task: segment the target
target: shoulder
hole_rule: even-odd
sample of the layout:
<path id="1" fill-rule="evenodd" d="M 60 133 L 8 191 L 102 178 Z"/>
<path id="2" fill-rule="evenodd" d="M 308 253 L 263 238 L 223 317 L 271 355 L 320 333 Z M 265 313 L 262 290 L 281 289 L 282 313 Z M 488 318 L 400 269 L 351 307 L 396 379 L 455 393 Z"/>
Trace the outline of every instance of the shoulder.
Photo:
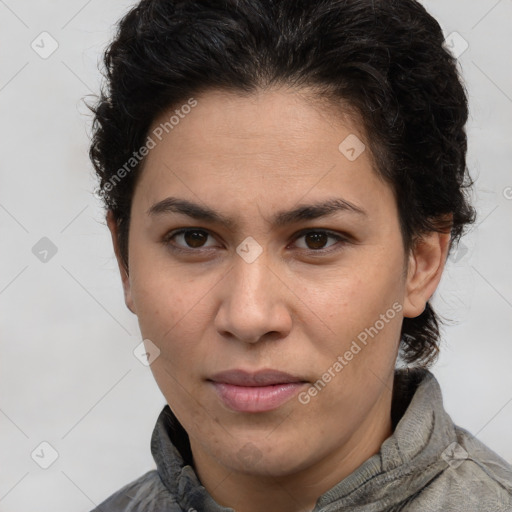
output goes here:
<path id="1" fill-rule="evenodd" d="M 461 451 L 460 457 L 462 461 L 459 467 L 462 468 L 464 462 L 467 462 L 466 467 L 474 478 L 471 480 L 486 483 L 488 488 L 492 488 L 496 493 L 500 494 L 509 506 L 512 502 L 512 466 L 491 449 L 464 429 L 456 426 L 457 443 L 460 447 Z"/>
<path id="2" fill-rule="evenodd" d="M 460 510 L 466 512 L 512 512 L 512 466 L 484 444 L 462 428 L 455 426 L 457 441 L 446 447 L 441 456 L 446 463 L 446 468 L 424 487 L 411 503 L 407 511 L 436 512 L 440 510 Z"/>
<path id="3" fill-rule="evenodd" d="M 180 508 L 168 490 L 162 482 L 156 470 L 151 470 L 123 487 L 96 507 L 92 512 L 182 512 Z"/>

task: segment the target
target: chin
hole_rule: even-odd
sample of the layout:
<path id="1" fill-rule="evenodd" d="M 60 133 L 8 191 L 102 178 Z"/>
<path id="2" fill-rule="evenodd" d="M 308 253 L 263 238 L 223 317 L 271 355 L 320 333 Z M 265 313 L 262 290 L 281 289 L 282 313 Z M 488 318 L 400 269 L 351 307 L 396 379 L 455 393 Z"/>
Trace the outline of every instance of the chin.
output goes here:
<path id="1" fill-rule="evenodd" d="M 295 448 L 302 443 L 293 443 L 289 444 L 279 441 L 273 444 L 269 444 L 268 440 L 259 443 L 255 441 L 241 442 L 239 449 L 233 452 L 233 446 L 225 447 L 219 460 L 226 466 L 233 471 L 255 476 L 282 477 L 292 474 L 299 471 L 308 465 L 304 458 L 308 455 L 300 450 Z M 225 454 L 229 454 L 228 458 Z"/>

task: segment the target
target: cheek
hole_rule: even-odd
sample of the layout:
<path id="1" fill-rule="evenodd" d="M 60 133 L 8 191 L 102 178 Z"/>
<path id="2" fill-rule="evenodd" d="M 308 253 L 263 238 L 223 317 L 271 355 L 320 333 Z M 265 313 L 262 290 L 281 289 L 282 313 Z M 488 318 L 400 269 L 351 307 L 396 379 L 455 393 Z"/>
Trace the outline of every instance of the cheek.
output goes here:
<path id="1" fill-rule="evenodd" d="M 354 297 L 359 300 L 358 306 L 368 313 L 370 319 L 376 316 L 374 320 L 396 301 L 402 302 L 404 292 L 403 267 L 405 263 L 399 240 L 391 240 L 389 245 L 376 245 L 373 250 L 362 256 L 358 266 L 359 284 L 359 290 L 354 290 Z"/>
<path id="2" fill-rule="evenodd" d="M 357 396 L 360 403 L 371 400 L 371 396 L 381 390 L 383 381 L 387 381 L 390 373 L 394 367 L 400 339 L 404 290 L 402 275 L 403 255 L 380 250 L 365 258 L 361 258 L 353 273 L 338 281 L 330 291 L 327 322 L 334 334 L 329 336 L 330 342 L 324 344 L 322 351 L 322 371 L 330 371 L 336 375 L 329 386 L 328 401 L 337 404 L 344 403 L 356 407 L 351 401 L 350 397 Z M 342 359 L 341 364 L 333 368 L 339 355 Z M 375 264 L 375 259 L 381 261 L 380 265 Z"/>
<path id="3" fill-rule="evenodd" d="M 194 341 L 200 339 L 200 334 L 204 330 L 201 310 L 201 306 L 185 300 L 181 294 L 159 289 L 144 288 L 137 290 L 134 299 L 137 306 L 137 313 L 140 330 L 143 337 L 151 340 L 158 346 L 164 359 L 174 366 L 174 362 L 181 362 L 197 350 Z"/>
<path id="4" fill-rule="evenodd" d="M 361 331 L 374 325 L 395 303 L 402 304 L 405 290 L 402 274 L 403 257 L 384 250 L 375 250 L 359 256 L 354 263 L 325 283 L 327 293 L 315 295 L 318 299 L 314 307 L 320 312 L 324 312 L 322 316 L 335 333 L 343 334 L 345 339 L 351 336 L 356 336 Z M 396 330 L 396 326 L 390 326 L 397 323 L 396 306 L 388 316 L 385 331 Z"/>
<path id="5" fill-rule="evenodd" d="M 171 267 L 168 262 L 163 261 L 159 250 L 150 247 L 146 250 L 142 250 L 134 241 L 133 251 L 130 255 L 130 286 L 132 298 L 143 336 L 161 338 L 182 321 L 198 302 L 199 297 L 195 297 L 195 288 L 191 280 L 183 271 L 175 267 Z"/>

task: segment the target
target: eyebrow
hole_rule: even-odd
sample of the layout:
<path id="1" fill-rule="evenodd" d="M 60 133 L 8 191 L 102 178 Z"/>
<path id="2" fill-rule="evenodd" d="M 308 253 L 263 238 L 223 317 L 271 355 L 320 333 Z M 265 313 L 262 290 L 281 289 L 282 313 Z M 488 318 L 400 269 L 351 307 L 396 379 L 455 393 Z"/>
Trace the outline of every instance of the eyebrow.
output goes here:
<path id="1" fill-rule="evenodd" d="M 366 211 L 350 202 L 340 198 L 334 198 L 321 202 L 300 205 L 291 210 L 278 212 L 274 214 L 270 223 L 277 227 L 281 227 L 303 221 L 310 220 L 333 215 L 339 212 L 344 212 L 364 216 L 368 215 Z M 232 229 L 236 228 L 237 222 L 234 218 L 226 216 L 208 207 L 187 200 L 174 197 L 168 197 L 151 206 L 146 213 L 150 216 L 154 216 L 163 214 L 176 213 L 188 216 L 197 220 L 220 224 Z"/>

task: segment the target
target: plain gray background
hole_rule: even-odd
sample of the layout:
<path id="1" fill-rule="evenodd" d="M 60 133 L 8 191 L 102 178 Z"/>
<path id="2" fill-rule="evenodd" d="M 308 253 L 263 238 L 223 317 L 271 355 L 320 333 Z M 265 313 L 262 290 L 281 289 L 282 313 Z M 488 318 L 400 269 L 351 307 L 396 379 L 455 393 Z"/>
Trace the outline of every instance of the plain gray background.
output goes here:
<path id="1" fill-rule="evenodd" d="M 100 80 L 98 61 L 112 35 L 112 27 L 133 2 L 75 1 L 0 0 L 0 121 L 2 148 L 0 156 L 0 314 L 0 512 L 88 511 L 119 488 L 154 467 L 148 446 L 154 422 L 165 402 L 150 373 L 131 353 L 141 341 L 135 317 L 126 309 L 109 236 L 98 199 L 92 193 L 96 185 L 88 155 L 90 116 L 81 99 L 98 92 Z M 480 219 L 450 261 L 433 302 L 439 313 L 457 322 L 444 330 L 441 358 L 433 371 L 442 384 L 447 410 L 455 420 L 512 463 L 512 371 L 512 273 L 509 265 L 512 246 L 512 70 L 510 63 L 512 4 L 511 0 L 430 0 L 423 3 L 440 22 L 458 52 L 470 45 L 458 58 L 470 97 L 469 150 L 468 166 L 477 183 L 474 196 Z M 46 263 L 37 257 L 38 249 L 44 236 L 50 240 L 58 252 L 48 254 Z M 52 452 L 42 442 L 50 443 L 59 456 L 47 470 L 35 462 L 47 461 Z M 59 46 L 49 57 L 52 44 Z"/>

